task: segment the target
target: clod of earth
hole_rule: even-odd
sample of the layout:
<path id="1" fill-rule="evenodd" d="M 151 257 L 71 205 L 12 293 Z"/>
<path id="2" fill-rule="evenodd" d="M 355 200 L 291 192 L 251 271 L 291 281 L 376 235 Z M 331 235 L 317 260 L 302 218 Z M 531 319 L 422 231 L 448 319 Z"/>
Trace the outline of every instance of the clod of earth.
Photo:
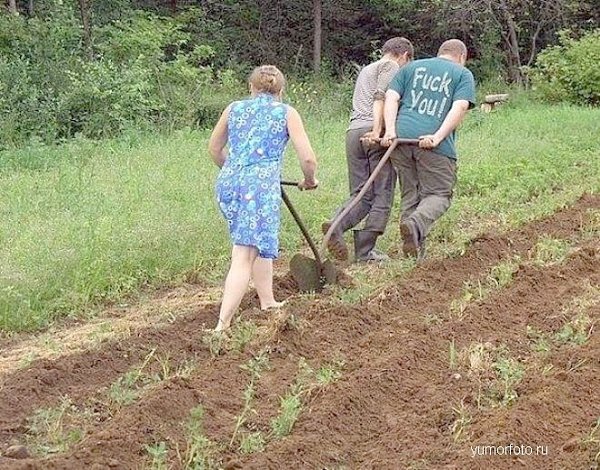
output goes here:
<path id="1" fill-rule="evenodd" d="M 21 445 L 14 445 L 5 450 L 4 456 L 11 459 L 15 459 L 20 460 L 30 458 L 31 456 L 28 450 L 25 446 Z"/>

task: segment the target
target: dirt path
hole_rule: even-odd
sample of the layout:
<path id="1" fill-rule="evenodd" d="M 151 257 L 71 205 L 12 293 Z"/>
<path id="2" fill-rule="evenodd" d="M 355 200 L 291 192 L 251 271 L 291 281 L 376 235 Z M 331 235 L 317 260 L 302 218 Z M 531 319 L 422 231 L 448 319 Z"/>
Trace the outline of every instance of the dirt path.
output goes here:
<path id="1" fill-rule="evenodd" d="M 557 315 L 586 288 L 600 285 L 598 236 L 586 237 L 581 226 L 589 209 L 600 209 L 600 197 L 587 195 L 572 207 L 505 235 L 479 237 L 461 258 L 429 261 L 363 303 L 344 306 L 326 298 L 297 298 L 288 305 L 285 318 L 267 343 L 270 367 L 259 376 L 251 427 L 268 433 L 270 421 L 277 414 L 280 399 L 297 375 L 300 357 L 316 368 L 329 361 L 344 360 L 342 379 L 310 395 L 290 437 L 269 442 L 264 451 L 247 456 L 226 448 L 220 452 L 224 468 L 516 468 L 551 468 L 547 462 L 571 469 L 591 462 L 593 450 L 579 443 L 600 416 L 600 375 L 597 334 L 593 331 L 585 345 L 556 344 L 542 360 L 532 350 L 527 328 L 556 333 L 565 320 Z M 193 407 L 201 403 L 205 410 L 205 434 L 214 442 L 228 444 L 243 403 L 242 395 L 250 374 L 239 367 L 265 348 L 262 340 L 240 352 L 214 357 L 202 341 L 201 325 L 213 322 L 218 307 L 214 304 L 193 310 L 169 323 L 135 330 L 128 338 L 102 342 L 96 349 L 50 359 L 34 360 L 29 367 L 0 376 L 0 450 L 13 443 L 23 443 L 28 418 L 38 409 L 54 406 L 66 395 L 79 406 L 95 403 L 100 419 L 86 421 L 84 439 L 61 454 L 52 457 L 20 461 L 0 459 L 1 468 L 140 468 L 149 458 L 143 446 L 162 441 L 170 443 L 168 459 L 175 469 L 181 464 L 173 449 L 186 447 L 184 423 Z M 460 353 L 474 344 L 489 344 L 492 352 L 505 348 L 524 369 L 524 377 L 516 386 L 517 397 L 510 406 L 477 405 L 477 391 L 490 384 L 490 376 L 474 375 L 463 362 L 449 367 L 449 344 Z M 102 400 L 108 387 L 128 371 L 143 364 L 149 356 L 168 357 L 175 366 L 191 359 L 196 367 L 187 377 L 170 377 L 145 389 L 140 399 L 109 414 Z M 464 297 L 466 283 L 488 283 L 491 268 L 519 256 L 518 269 L 507 287 L 490 290 L 483 298 L 466 304 L 459 320 L 452 312 L 453 301 Z M 509 444 L 547 445 L 551 454 L 543 460 L 528 458 L 472 457 L 471 445 Z M 535 266 L 528 261 L 541 235 L 573 244 L 567 259 L 557 265 Z M 464 410 L 464 433 L 457 438 L 457 409 Z M 592 305 L 585 314 L 597 320 L 599 310 Z M 259 317 L 258 324 L 266 330 L 272 321 Z M 281 289 L 291 292 L 289 281 L 282 280 Z M 148 371 L 157 371 L 160 364 L 153 362 Z"/>

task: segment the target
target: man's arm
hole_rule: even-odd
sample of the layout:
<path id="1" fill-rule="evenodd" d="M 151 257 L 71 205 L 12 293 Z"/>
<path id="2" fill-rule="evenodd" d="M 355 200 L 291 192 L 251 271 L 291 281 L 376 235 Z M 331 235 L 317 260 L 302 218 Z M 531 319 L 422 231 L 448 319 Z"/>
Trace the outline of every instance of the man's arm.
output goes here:
<path id="1" fill-rule="evenodd" d="M 385 134 L 381 143 L 384 146 L 389 146 L 396 137 L 396 128 L 395 124 L 398 112 L 400 97 L 399 93 L 392 89 L 388 89 L 385 96 L 384 110 Z"/>
<path id="2" fill-rule="evenodd" d="M 364 134 L 363 138 L 370 139 L 376 139 L 380 138 L 383 128 L 384 99 L 385 96 L 382 92 L 380 96 L 376 94 L 374 99 L 372 112 L 373 114 L 373 123 L 372 130 Z"/>
<path id="3" fill-rule="evenodd" d="M 372 109 L 373 121 L 373 126 L 371 131 L 365 135 L 365 137 L 375 139 L 380 137 L 384 128 L 384 106 L 385 94 L 392 80 L 398 71 L 399 67 L 395 62 L 389 60 L 381 63 L 378 73 L 376 86 L 376 90 L 373 97 L 373 105 Z"/>
<path id="4" fill-rule="evenodd" d="M 446 117 L 439 128 L 434 134 L 421 136 L 419 138 L 420 140 L 419 145 L 421 148 L 430 149 L 437 147 L 451 132 L 455 130 L 462 121 L 469 110 L 470 104 L 468 100 L 462 100 L 462 99 L 454 102 Z"/>

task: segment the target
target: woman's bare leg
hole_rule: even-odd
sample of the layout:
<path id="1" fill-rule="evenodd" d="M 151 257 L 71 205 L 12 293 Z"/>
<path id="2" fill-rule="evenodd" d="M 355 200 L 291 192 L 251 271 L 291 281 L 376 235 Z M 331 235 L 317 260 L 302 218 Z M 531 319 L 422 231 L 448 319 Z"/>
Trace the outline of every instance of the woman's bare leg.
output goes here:
<path id="1" fill-rule="evenodd" d="M 252 272 L 252 268 L 258 254 L 257 248 L 248 246 L 234 245 L 232 251 L 231 265 L 225 283 L 223 297 L 220 310 L 219 322 L 215 330 L 220 331 L 228 329 L 231 323 L 231 319 L 238 308 L 245 293 L 247 291 Z"/>
<path id="2" fill-rule="evenodd" d="M 273 288 L 273 263 L 272 259 L 257 257 L 254 262 L 252 273 L 252 280 L 260 300 L 260 306 L 262 310 L 283 306 L 283 302 L 277 302 L 274 297 Z"/>

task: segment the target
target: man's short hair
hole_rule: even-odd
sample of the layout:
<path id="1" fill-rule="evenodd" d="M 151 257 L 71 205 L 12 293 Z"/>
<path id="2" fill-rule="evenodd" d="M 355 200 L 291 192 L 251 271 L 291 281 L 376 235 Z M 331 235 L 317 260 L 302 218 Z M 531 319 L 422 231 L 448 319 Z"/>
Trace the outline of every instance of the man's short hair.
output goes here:
<path id="1" fill-rule="evenodd" d="M 461 40 L 457 39 L 451 39 L 444 42 L 440 47 L 438 51 L 438 56 L 443 55 L 448 55 L 456 57 L 463 55 L 467 56 L 467 48 L 465 44 Z"/>
<path id="2" fill-rule="evenodd" d="M 412 43 L 407 39 L 403 37 L 394 37 L 385 42 L 382 48 L 383 54 L 391 53 L 397 56 L 401 56 L 406 53 L 408 53 L 408 58 L 412 59 L 414 55 L 414 49 Z"/>

